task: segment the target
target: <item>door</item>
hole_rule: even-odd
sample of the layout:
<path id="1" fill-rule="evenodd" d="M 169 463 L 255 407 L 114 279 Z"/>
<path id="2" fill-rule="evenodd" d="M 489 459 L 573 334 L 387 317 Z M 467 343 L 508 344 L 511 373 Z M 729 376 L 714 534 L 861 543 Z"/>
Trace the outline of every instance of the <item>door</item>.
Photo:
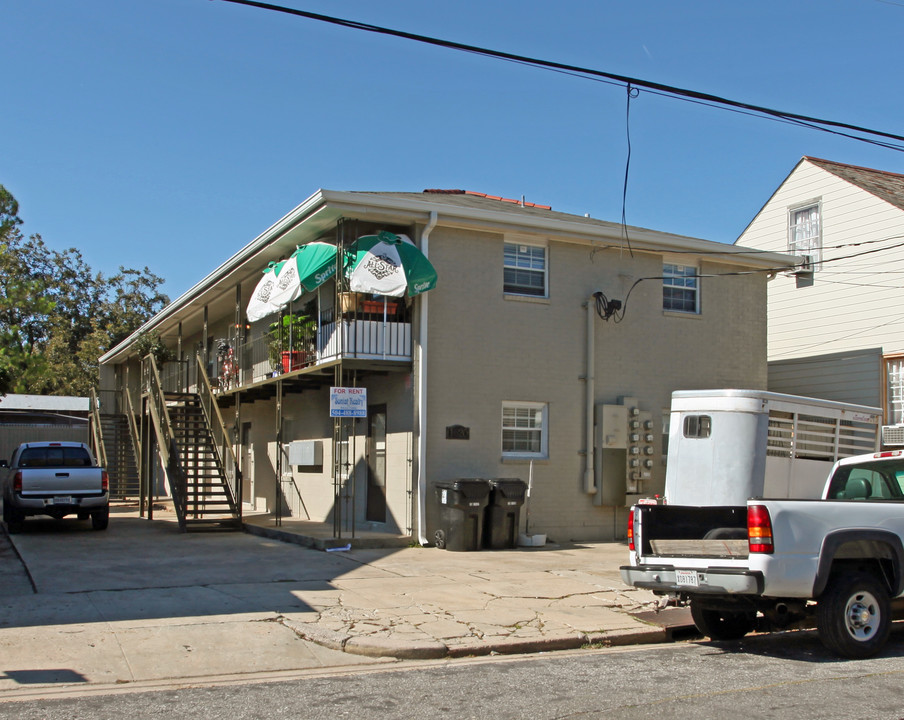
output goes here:
<path id="1" fill-rule="evenodd" d="M 243 503 L 250 505 L 253 509 L 255 505 L 254 490 L 254 459 L 253 448 L 251 442 L 251 422 L 242 423 L 241 434 L 241 459 L 240 457 L 242 476 L 242 495 Z"/>
<path id="2" fill-rule="evenodd" d="M 385 485 L 386 473 L 386 405 L 372 406 L 368 412 L 367 463 L 366 520 L 370 522 L 386 523 L 386 489 Z"/>

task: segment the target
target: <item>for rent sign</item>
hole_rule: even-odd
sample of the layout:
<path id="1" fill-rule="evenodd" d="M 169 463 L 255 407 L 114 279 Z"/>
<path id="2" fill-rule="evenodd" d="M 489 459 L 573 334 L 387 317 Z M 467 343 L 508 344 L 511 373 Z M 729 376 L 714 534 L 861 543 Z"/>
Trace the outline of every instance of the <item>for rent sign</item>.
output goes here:
<path id="1" fill-rule="evenodd" d="M 330 417 L 347 417 L 362 418 L 367 417 L 367 399 L 366 388 L 331 387 L 330 392 Z"/>

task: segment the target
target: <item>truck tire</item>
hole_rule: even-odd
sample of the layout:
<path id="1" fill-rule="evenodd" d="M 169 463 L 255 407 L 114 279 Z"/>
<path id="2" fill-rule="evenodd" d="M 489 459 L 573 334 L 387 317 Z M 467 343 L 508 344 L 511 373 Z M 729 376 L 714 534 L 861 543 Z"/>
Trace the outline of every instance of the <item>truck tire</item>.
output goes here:
<path id="1" fill-rule="evenodd" d="M 890 603 L 888 590 L 876 577 L 867 573 L 854 573 L 837 576 L 831 580 L 826 590 L 816 603 L 816 623 L 820 640 L 829 650 L 842 657 L 855 659 L 871 657 L 880 651 L 886 642 L 890 629 Z"/>
<path id="2" fill-rule="evenodd" d="M 104 510 L 93 512 L 91 515 L 92 528 L 97 531 L 107 530 L 109 520 L 109 508 L 105 508 Z"/>
<path id="3" fill-rule="evenodd" d="M 709 609 L 700 606 L 698 602 L 691 600 L 691 615 L 698 630 L 704 635 L 716 641 L 727 641 L 740 639 L 755 629 L 756 621 L 756 612 L 744 611 L 731 612 Z"/>
<path id="4" fill-rule="evenodd" d="M 16 511 L 8 503 L 4 501 L 3 508 L 3 520 L 7 527 L 7 532 L 13 534 L 21 532 L 24 519 L 24 514 Z"/>

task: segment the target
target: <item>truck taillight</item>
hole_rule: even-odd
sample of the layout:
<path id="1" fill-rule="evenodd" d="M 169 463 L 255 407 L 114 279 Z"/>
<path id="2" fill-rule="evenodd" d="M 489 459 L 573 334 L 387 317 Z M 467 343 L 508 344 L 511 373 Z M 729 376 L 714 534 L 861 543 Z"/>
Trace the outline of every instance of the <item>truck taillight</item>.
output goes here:
<path id="1" fill-rule="evenodd" d="M 773 553 L 773 540 L 771 520 L 767 507 L 762 505 L 749 505 L 748 510 L 748 540 L 750 553 Z"/>
<path id="2" fill-rule="evenodd" d="M 13 480 L 13 492 L 22 492 L 22 475 L 21 470 L 15 473 Z"/>
<path id="3" fill-rule="evenodd" d="M 102 481 L 102 488 L 103 492 L 108 492 L 109 483 L 108 474 L 106 470 L 104 470 L 101 475 Z"/>
<path id="4" fill-rule="evenodd" d="M 634 532 L 634 509 L 632 508 L 629 512 L 628 520 L 627 533 L 627 538 L 630 551 L 635 551 Z"/>

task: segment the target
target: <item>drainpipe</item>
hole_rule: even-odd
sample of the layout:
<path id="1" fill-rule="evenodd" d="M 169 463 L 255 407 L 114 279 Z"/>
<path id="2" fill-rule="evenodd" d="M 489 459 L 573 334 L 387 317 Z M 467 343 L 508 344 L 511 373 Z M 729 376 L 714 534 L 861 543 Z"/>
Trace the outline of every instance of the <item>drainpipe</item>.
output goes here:
<path id="1" fill-rule="evenodd" d="M 583 488 L 585 493 L 592 495 L 597 493 L 594 474 L 594 404 L 595 396 L 594 357 L 595 353 L 594 340 L 594 322 L 595 298 L 591 295 L 586 305 L 587 334 L 586 345 L 586 384 L 585 389 L 586 397 L 585 401 L 586 421 L 585 454 L 585 466 Z"/>
<path id="2" fill-rule="evenodd" d="M 417 486 L 418 490 L 418 541 L 423 546 L 429 544 L 426 535 L 426 449 L 427 369 L 428 293 L 423 293 L 419 300 L 419 330 L 417 387 L 418 409 L 418 460 L 417 464 L 418 470 Z M 429 220 L 421 234 L 421 252 L 428 257 L 429 236 L 439 220 L 436 211 L 431 211 Z"/>

